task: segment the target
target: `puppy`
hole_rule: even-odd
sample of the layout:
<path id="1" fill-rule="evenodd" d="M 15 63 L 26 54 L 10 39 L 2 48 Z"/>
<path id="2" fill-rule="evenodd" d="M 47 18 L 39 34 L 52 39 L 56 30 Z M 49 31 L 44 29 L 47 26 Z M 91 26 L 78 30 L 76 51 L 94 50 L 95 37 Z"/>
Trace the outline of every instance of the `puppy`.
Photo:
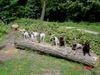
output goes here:
<path id="1" fill-rule="evenodd" d="M 59 41 L 59 46 L 65 46 L 65 44 L 64 37 L 62 36 L 60 36 Z"/>
<path id="2" fill-rule="evenodd" d="M 81 44 L 77 43 L 76 43 L 72 45 L 72 50 L 82 49 L 83 47 Z"/>
<path id="3" fill-rule="evenodd" d="M 59 45 L 59 40 L 56 36 L 52 35 L 51 35 L 50 39 L 52 47 L 53 46 L 55 45 L 55 46 Z"/>
<path id="4" fill-rule="evenodd" d="M 45 33 L 40 32 L 40 41 L 43 42 L 44 42 L 45 38 Z"/>
<path id="5" fill-rule="evenodd" d="M 89 41 L 86 41 L 84 45 L 83 46 L 83 53 L 85 57 L 85 54 L 89 54 L 87 55 L 91 56 L 90 53 L 90 45 Z"/>

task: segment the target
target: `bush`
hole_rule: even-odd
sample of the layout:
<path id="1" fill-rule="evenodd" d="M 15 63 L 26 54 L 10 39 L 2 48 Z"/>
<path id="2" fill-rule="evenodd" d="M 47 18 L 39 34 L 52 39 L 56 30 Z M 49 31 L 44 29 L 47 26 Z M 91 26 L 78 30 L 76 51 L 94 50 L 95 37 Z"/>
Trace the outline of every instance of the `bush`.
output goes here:
<path id="1" fill-rule="evenodd" d="M 44 32 L 49 36 L 46 37 L 46 41 L 49 42 L 51 41 L 49 41 L 50 35 L 48 34 L 52 33 L 56 35 L 58 37 L 63 33 L 65 37 L 66 43 L 68 46 L 71 46 L 74 41 L 76 41 L 82 44 L 87 40 L 89 40 L 91 45 L 91 49 L 93 53 L 94 52 L 99 55 L 100 55 L 100 50 L 99 52 L 100 47 L 100 43 L 99 36 L 100 38 L 99 34 L 98 36 L 95 36 L 92 34 L 87 33 L 79 31 L 72 29 L 66 29 L 65 27 L 67 23 L 64 23 L 60 24 L 62 23 L 52 22 L 44 22 L 39 20 L 27 19 L 22 18 L 22 19 L 17 20 L 14 22 L 18 23 L 18 25 L 22 28 L 24 28 L 28 30 L 29 31 L 33 31 Z M 74 23 L 70 22 L 72 23 L 70 24 L 76 24 Z"/>

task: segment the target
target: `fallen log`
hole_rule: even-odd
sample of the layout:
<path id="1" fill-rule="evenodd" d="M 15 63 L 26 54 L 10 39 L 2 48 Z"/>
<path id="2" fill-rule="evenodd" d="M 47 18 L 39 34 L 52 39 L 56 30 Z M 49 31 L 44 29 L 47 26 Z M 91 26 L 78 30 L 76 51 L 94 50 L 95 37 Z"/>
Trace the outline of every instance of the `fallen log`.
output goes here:
<path id="1" fill-rule="evenodd" d="M 29 49 L 34 50 L 48 54 L 51 54 L 52 55 L 61 57 L 65 59 L 68 59 L 82 63 L 87 65 L 96 66 L 99 64 L 100 60 L 100 59 L 96 54 L 92 53 L 91 54 L 90 52 L 91 56 L 86 55 L 84 56 L 82 52 L 82 51 L 77 52 L 79 51 L 74 51 L 69 47 L 57 47 L 49 45 L 50 44 L 40 43 L 33 42 L 29 40 L 20 39 L 22 40 L 16 40 L 15 43 L 15 47 L 18 48 L 24 49 L 28 48 Z"/>

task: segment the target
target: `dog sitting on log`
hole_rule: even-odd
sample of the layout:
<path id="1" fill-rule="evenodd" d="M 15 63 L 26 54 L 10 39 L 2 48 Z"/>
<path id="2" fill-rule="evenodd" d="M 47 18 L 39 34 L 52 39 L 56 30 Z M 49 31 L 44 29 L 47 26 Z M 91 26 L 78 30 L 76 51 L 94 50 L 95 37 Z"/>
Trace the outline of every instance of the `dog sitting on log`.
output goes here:
<path id="1" fill-rule="evenodd" d="M 23 38 L 25 39 L 30 37 L 29 32 L 27 30 L 23 29 L 19 29 L 19 32 L 21 32 Z"/>
<path id="2" fill-rule="evenodd" d="M 55 46 L 59 45 L 59 40 L 56 36 L 52 35 L 51 35 L 50 39 L 52 47 L 53 46 L 55 45 Z"/>
<path id="3" fill-rule="evenodd" d="M 91 56 L 90 53 L 90 45 L 89 41 L 86 41 L 83 46 L 83 53 L 85 57 L 85 54 L 89 54 L 87 55 Z"/>
<path id="4" fill-rule="evenodd" d="M 59 38 L 59 46 L 65 46 L 64 36 L 62 34 Z"/>
<path id="5" fill-rule="evenodd" d="M 45 38 L 46 34 L 42 32 L 40 32 L 40 40 L 41 42 L 45 42 Z"/>
<path id="6" fill-rule="evenodd" d="M 91 56 L 90 53 L 90 45 L 89 41 L 86 41 L 83 45 L 78 43 L 74 43 L 72 46 L 72 50 L 82 49 L 83 50 L 83 54 L 85 57 L 85 54 L 89 54 L 87 55 Z"/>

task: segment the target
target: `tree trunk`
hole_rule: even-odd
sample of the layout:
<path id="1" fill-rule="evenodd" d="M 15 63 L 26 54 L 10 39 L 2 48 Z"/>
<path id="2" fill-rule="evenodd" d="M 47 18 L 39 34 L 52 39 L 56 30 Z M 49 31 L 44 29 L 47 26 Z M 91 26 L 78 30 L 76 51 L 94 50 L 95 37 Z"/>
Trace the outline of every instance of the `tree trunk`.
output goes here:
<path id="1" fill-rule="evenodd" d="M 46 4 L 46 0 L 44 0 L 42 9 L 41 14 L 41 18 L 39 19 L 44 20 L 45 12 Z"/>
<path id="2" fill-rule="evenodd" d="M 68 59 L 82 63 L 87 65 L 96 66 L 98 65 L 100 61 L 98 60 L 100 60 L 98 56 L 93 53 L 89 53 L 92 55 L 90 56 L 86 55 L 84 57 L 82 52 L 74 51 L 69 47 L 58 47 L 52 46 L 48 44 L 44 43 L 40 43 L 32 42 L 28 40 L 24 40 L 20 39 L 22 40 L 16 40 L 15 43 L 16 48 L 26 49 L 27 48 L 33 50 L 34 50 L 48 54 L 55 56 L 58 56 L 65 59 Z"/>

